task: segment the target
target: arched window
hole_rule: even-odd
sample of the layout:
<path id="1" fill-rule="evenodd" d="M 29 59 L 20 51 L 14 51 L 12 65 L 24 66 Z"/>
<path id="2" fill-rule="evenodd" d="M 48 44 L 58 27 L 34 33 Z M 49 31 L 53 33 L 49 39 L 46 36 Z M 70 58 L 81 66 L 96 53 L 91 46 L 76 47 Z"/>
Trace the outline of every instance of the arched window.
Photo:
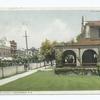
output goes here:
<path id="1" fill-rule="evenodd" d="M 92 66 L 96 65 L 97 61 L 97 55 L 95 51 L 90 49 L 85 51 L 84 52 L 82 56 L 82 65 L 87 66 L 94 65 Z"/>

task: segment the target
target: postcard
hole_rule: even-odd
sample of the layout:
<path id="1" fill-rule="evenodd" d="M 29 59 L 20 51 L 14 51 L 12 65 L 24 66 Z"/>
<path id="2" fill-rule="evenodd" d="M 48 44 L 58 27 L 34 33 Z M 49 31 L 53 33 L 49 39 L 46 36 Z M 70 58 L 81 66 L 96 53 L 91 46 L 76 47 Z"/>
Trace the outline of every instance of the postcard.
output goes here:
<path id="1" fill-rule="evenodd" d="M 47 7 L 43 8 L 35 7 L 37 8 L 8 8 L 0 9 L 0 94 L 80 94 L 100 94 L 100 8 L 95 9 L 87 8 L 84 9 L 80 8 L 69 8 L 65 7 L 59 8 L 54 7 L 50 8 Z"/>

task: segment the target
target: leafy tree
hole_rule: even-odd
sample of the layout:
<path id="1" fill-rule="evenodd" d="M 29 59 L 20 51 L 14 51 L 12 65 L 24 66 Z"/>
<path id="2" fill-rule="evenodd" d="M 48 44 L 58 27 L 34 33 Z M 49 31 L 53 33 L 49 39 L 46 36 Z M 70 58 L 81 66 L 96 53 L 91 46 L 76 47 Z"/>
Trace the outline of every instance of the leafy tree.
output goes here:
<path id="1" fill-rule="evenodd" d="M 79 42 L 80 36 L 79 34 L 76 38 L 77 42 L 78 40 Z"/>
<path id="2" fill-rule="evenodd" d="M 78 41 L 83 38 L 84 38 L 84 34 L 80 33 L 82 34 L 77 35 L 76 40 Z"/>
<path id="3" fill-rule="evenodd" d="M 45 59 L 44 60 L 48 62 L 50 61 L 52 66 L 52 62 L 55 58 L 55 50 L 52 48 L 58 43 L 56 41 L 52 42 L 51 41 L 46 39 L 44 42 L 42 42 L 40 50 L 41 54 L 43 55 Z"/>
<path id="4" fill-rule="evenodd" d="M 62 50 L 56 50 L 56 66 L 62 66 Z"/>
<path id="5" fill-rule="evenodd" d="M 36 52 L 32 57 L 32 62 L 37 62 L 38 60 L 38 54 Z"/>

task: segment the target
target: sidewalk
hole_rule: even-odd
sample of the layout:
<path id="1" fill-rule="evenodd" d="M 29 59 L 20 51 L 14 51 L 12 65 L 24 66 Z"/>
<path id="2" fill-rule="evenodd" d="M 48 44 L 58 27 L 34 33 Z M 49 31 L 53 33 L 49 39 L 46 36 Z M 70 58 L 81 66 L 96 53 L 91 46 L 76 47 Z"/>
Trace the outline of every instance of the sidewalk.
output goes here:
<path id="1" fill-rule="evenodd" d="M 2 79 L 0 81 L 0 86 L 1 86 L 8 83 L 16 80 L 27 76 L 32 74 L 38 71 L 39 70 L 45 70 L 45 67 L 41 67 L 43 68 L 33 69 L 35 70 L 30 70 L 27 72 L 20 74 L 15 75 L 8 78 Z"/>

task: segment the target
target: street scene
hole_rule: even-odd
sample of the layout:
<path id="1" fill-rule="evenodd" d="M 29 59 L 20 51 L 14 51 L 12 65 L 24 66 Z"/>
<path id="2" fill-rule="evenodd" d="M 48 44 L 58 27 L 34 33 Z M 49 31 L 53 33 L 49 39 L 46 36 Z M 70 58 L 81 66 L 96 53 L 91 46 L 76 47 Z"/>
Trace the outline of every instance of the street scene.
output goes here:
<path id="1" fill-rule="evenodd" d="M 100 90 L 100 84 L 99 86 L 100 80 L 100 11 L 82 10 L 46 10 L 37 10 L 33 9 L 29 10 L 19 9 L 14 10 L 10 9 L 11 10 L 0 10 L 0 93 L 7 91 L 68 91 L 73 90 Z"/>

